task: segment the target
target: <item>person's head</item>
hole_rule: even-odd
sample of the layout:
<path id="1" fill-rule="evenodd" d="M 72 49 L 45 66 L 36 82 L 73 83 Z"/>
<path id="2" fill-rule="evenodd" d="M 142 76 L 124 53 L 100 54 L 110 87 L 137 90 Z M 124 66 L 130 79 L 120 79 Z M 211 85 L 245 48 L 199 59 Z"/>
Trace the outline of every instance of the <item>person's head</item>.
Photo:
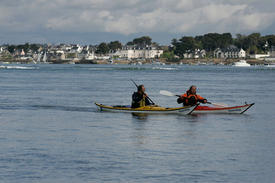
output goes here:
<path id="1" fill-rule="evenodd" d="M 145 88 L 144 85 L 139 85 L 138 88 L 138 92 L 143 93 L 145 92 Z"/>
<path id="2" fill-rule="evenodd" d="M 190 86 L 190 87 L 188 91 L 190 94 L 196 94 L 196 88 L 198 88 L 194 85 Z"/>

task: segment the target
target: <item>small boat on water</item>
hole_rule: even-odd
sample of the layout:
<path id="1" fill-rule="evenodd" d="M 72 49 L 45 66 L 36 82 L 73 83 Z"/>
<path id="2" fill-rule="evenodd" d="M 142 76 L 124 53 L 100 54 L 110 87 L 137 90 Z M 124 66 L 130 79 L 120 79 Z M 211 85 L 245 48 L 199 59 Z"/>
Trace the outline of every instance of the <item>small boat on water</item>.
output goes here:
<path id="1" fill-rule="evenodd" d="M 231 114 L 242 114 L 246 111 L 252 106 L 255 104 L 253 103 L 249 104 L 245 103 L 245 105 L 237 106 L 233 106 L 229 107 L 225 104 L 221 104 L 209 102 L 206 103 L 211 104 L 210 106 L 202 105 L 198 105 L 192 113 L 192 114 L 209 113 L 213 113 L 218 114 L 216 113 Z M 177 95 L 171 92 L 164 90 L 160 90 L 160 94 L 168 96 L 173 96 L 180 97 L 180 95 Z"/>
<path id="2" fill-rule="evenodd" d="M 253 103 L 249 104 L 247 104 L 239 106 L 227 107 L 217 107 L 205 106 L 201 106 L 201 105 L 196 107 L 192 114 L 201 114 L 206 113 L 223 114 L 242 114 L 246 111 L 255 104 Z"/>
<path id="3" fill-rule="evenodd" d="M 158 114 L 182 114 L 186 115 L 187 114 L 191 114 L 198 105 L 181 107 L 172 108 L 168 108 L 157 106 L 147 106 L 136 108 L 132 108 L 129 106 L 123 106 L 119 105 L 115 106 L 108 106 L 101 104 L 95 103 L 95 104 L 101 112 L 102 111 L 116 112 L 135 113 L 139 113 Z"/>
<path id="4" fill-rule="evenodd" d="M 240 60 L 240 61 L 234 63 L 234 66 L 241 67 L 248 67 L 251 65 L 244 60 Z"/>
<path id="5" fill-rule="evenodd" d="M 242 114 L 248 110 L 248 109 L 254 105 L 254 103 L 242 105 L 241 106 L 223 107 L 202 106 L 200 105 L 189 106 L 172 108 L 168 108 L 157 106 L 148 106 L 136 108 L 132 108 L 129 106 L 119 105 L 113 106 L 109 106 L 101 104 L 95 103 L 95 104 L 101 112 L 102 111 L 117 112 L 136 113 L 141 113 L 162 114 L 209 114 Z"/>

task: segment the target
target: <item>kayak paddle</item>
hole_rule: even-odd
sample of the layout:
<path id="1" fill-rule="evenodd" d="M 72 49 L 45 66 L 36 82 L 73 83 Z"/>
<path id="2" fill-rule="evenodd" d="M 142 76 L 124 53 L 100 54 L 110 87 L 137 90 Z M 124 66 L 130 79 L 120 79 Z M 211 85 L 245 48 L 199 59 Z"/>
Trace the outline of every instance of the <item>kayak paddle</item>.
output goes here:
<path id="1" fill-rule="evenodd" d="M 160 90 L 160 94 L 167 96 L 175 96 L 180 97 L 180 95 L 173 94 L 172 92 L 164 90 Z"/>
<path id="2" fill-rule="evenodd" d="M 164 90 L 160 90 L 160 94 L 162 95 L 169 96 L 173 96 L 180 97 L 180 95 L 177 95 L 169 91 Z M 211 104 L 218 107 L 227 107 L 226 103 L 225 105 L 216 103 L 208 102 L 205 103 Z"/>

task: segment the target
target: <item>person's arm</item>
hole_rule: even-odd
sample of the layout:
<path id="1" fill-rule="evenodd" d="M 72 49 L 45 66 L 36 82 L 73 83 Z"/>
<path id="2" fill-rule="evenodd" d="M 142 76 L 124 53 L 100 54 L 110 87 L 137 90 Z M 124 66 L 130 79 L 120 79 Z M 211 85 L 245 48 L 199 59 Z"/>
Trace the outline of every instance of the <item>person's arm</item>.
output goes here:
<path id="1" fill-rule="evenodd" d="M 178 104 L 183 103 L 184 103 L 186 99 L 187 98 L 183 96 L 185 95 L 181 95 L 177 100 L 177 102 Z"/>
<path id="2" fill-rule="evenodd" d="M 207 103 L 207 99 L 204 98 L 199 95 L 197 95 L 198 101 L 201 103 Z"/>
<path id="3" fill-rule="evenodd" d="M 180 104 L 184 102 L 184 101 L 180 96 L 177 100 L 177 103 Z"/>
<path id="4" fill-rule="evenodd" d="M 146 99 L 145 97 L 145 105 L 152 105 L 152 104 L 147 97 Z"/>
<path id="5" fill-rule="evenodd" d="M 148 98 L 148 96 L 145 92 L 143 95 L 143 96 L 145 99 L 145 105 L 155 105 L 155 104 L 151 102 Z"/>

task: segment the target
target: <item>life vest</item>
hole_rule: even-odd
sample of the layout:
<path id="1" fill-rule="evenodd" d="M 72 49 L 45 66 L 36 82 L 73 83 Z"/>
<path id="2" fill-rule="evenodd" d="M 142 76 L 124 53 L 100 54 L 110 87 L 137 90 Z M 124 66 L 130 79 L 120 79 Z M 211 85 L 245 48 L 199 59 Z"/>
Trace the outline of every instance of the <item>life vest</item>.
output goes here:
<path id="1" fill-rule="evenodd" d="M 199 95 L 195 94 L 189 94 L 189 96 L 186 92 L 185 94 L 181 95 L 181 99 L 183 100 L 184 105 L 190 105 L 190 98 L 192 101 L 192 105 L 196 104 L 198 101 L 201 101 L 205 99 Z"/>
<path id="2" fill-rule="evenodd" d="M 146 104 L 145 97 L 143 97 L 143 98 L 139 103 L 141 108 L 142 107 L 146 106 Z"/>
<path id="3" fill-rule="evenodd" d="M 134 108 L 143 107 L 147 105 L 148 105 L 148 101 L 146 101 L 146 98 L 142 95 L 137 92 L 135 92 L 132 96 L 132 103 L 131 107 Z"/>

